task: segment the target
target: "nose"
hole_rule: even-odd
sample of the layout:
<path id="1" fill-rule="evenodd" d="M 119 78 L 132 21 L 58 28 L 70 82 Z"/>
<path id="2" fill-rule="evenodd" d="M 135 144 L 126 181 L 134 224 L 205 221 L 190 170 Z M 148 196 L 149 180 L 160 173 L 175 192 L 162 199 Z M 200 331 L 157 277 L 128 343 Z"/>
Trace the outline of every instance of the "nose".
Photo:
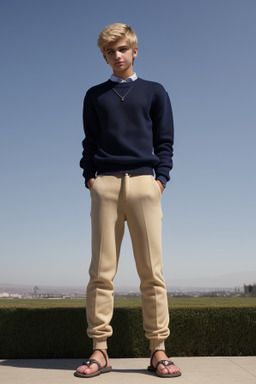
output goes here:
<path id="1" fill-rule="evenodd" d="M 116 51 L 115 54 L 115 58 L 118 59 L 121 57 L 121 53 L 118 51 Z"/>

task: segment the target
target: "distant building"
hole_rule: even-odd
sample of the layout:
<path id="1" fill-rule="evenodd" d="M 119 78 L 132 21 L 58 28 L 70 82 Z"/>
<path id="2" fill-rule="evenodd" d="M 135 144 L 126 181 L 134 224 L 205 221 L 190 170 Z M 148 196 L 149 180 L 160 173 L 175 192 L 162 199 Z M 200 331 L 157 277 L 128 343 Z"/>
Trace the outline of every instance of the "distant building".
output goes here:
<path id="1" fill-rule="evenodd" d="M 256 284 L 252 284 L 254 285 L 244 285 L 244 292 L 245 296 L 250 297 L 256 297 Z"/>
<path id="2" fill-rule="evenodd" d="M 17 294 L 5 292 L 1 293 L 0 294 L 0 298 L 3 299 L 21 299 L 22 297 L 22 295 L 21 294 Z"/>
<path id="3" fill-rule="evenodd" d="M 5 292 L 1 293 L 0 294 L 0 298 L 9 298 L 10 297 L 9 293 Z"/>

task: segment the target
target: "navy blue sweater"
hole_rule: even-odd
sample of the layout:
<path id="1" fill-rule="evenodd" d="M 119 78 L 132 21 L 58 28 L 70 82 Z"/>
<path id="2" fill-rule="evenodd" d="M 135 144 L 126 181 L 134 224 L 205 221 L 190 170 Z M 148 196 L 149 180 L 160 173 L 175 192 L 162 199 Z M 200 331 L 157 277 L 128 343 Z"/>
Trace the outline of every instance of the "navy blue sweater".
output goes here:
<path id="1" fill-rule="evenodd" d="M 167 93 L 160 83 L 148 81 L 139 78 L 133 82 L 121 83 L 116 83 L 109 80 L 103 83 L 90 88 L 86 94 L 84 101 L 83 118 L 85 137 L 83 141 L 83 156 L 80 163 L 86 183 L 90 178 L 94 178 L 98 174 L 114 174 L 118 173 L 151 174 L 155 173 L 155 177 L 165 184 L 170 179 L 169 173 L 172 168 L 173 142 L 173 121 L 171 104 Z M 113 88 L 122 96 L 127 94 L 123 102 L 115 92 Z"/>

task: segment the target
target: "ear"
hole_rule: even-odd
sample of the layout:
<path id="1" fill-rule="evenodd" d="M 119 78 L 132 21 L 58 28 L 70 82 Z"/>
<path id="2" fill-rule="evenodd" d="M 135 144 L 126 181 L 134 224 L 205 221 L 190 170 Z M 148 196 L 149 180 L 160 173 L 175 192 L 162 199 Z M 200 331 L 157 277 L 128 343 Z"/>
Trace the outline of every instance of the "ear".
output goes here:
<path id="1" fill-rule="evenodd" d="M 138 52 L 138 47 L 137 47 L 135 48 L 134 48 L 133 52 L 133 56 L 132 56 L 134 60 L 137 56 Z"/>

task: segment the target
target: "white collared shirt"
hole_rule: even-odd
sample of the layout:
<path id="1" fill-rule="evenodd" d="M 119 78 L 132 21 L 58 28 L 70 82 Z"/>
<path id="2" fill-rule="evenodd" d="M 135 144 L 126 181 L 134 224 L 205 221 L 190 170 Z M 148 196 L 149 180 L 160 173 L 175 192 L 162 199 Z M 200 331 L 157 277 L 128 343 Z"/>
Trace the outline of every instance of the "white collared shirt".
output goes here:
<path id="1" fill-rule="evenodd" d="M 110 78 L 111 81 L 120 83 L 124 83 L 137 80 L 138 77 L 137 76 L 135 72 L 134 74 L 126 79 L 124 79 L 117 77 L 112 74 Z"/>

